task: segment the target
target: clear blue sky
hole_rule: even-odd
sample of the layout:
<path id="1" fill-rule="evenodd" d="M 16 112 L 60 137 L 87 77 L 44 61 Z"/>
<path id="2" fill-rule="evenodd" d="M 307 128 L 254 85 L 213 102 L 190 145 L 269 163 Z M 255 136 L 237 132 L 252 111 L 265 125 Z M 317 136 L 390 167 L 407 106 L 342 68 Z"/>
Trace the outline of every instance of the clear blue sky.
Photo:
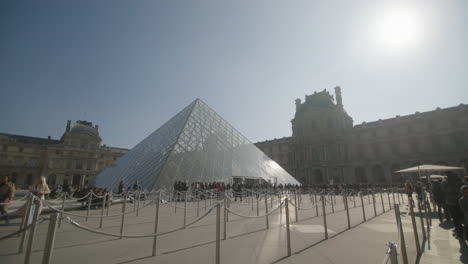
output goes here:
<path id="1" fill-rule="evenodd" d="M 338 85 L 342 87 L 344 106 L 357 124 L 405 114 L 468 103 L 468 1 L 357 1 L 309 1 L 219 1 L 0 1 L 0 132 L 42 137 L 60 138 L 67 120 L 86 119 L 100 125 L 100 133 L 105 144 L 121 147 L 132 147 L 198 96 L 253 142 L 291 135 L 291 120 L 295 111 L 294 99 L 325 89 L 331 90 Z"/>

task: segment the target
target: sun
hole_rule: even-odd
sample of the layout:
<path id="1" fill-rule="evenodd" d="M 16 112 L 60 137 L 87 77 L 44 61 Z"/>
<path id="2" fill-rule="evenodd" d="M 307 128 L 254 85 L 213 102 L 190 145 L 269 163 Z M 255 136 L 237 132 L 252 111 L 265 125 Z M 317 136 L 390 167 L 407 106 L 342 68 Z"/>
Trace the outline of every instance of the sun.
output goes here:
<path id="1" fill-rule="evenodd" d="M 388 6 L 376 13 L 371 26 L 371 35 L 378 47 L 390 52 L 401 52 L 411 50 L 420 43 L 422 32 L 422 19 L 417 10 L 408 6 Z"/>

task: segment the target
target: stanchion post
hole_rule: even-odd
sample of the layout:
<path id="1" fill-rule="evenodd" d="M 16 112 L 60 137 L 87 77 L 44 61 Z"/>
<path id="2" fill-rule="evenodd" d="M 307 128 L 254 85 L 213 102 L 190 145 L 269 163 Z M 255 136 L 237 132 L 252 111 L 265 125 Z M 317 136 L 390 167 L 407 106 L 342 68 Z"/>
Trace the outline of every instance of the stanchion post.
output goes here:
<path id="1" fill-rule="evenodd" d="M 219 203 L 217 203 L 216 208 L 216 256 L 215 263 L 218 264 L 220 263 L 220 225 L 220 209 L 221 207 Z"/>
<path id="2" fill-rule="evenodd" d="M 289 211 L 288 202 L 289 204 L 289 199 L 286 197 L 284 201 L 285 206 L 286 218 L 286 230 L 287 246 L 287 250 L 288 256 L 291 256 L 291 247 L 290 230 L 290 226 Z"/>
<path id="3" fill-rule="evenodd" d="M 99 228 L 102 228 L 103 222 L 104 213 L 106 202 L 107 194 L 104 194 L 102 205 L 101 212 L 101 217 L 100 219 Z"/>
<path id="4" fill-rule="evenodd" d="M 426 232 L 424 226 L 424 222 L 423 217 L 424 219 L 423 213 L 421 209 L 421 205 L 419 201 L 419 198 L 418 200 L 418 209 L 420 216 L 420 220 L 422 231 L 423 236 L 423 240 L 426 240 Z M 411 199 L 413 200 L 412 197 Z"/>
<path id="5" fill-rule="evenodd" d="M 112 197 L 113 197 L 111 192 L 109 192 L 107 197 L 107 201 L 106 216 L 110 215 L 109 214 L 109 211 L 111 203 Z"/>
<path id="6" fill-rule="evenodd" d="M 125 192 L 123 197 L 122 210 L 121 224 L 120 231 L 121 236 L 123 234 L 124 227 L 125 213 L 126 209 L 127 197 L 128 193 L 126 192 Z M 121 239 L 123 237 L 120 237 L 120 238 Z"/>
<path id="7" fill-rule="evenodd" d="M 42 264 L 50 264 L 52 259 L 52 255 L 54 247 L 57 227 L 57 221 L 59 217 L 59 213 L 55 213 L 51 215 L 47 234 L 46 243 L 43 256 Z"/>
<path id="8" fill-rule="evenodd" d="M 326 212 L 326 206 L 325 208 L 326 204 L 325 198 L 326 197 L 322 196 L 322 206 L 323 216 L 324 226 L 325 240 L 328 239 L 328 231 L 327 227 Z M 332 203 L 333 205 L 333 202 Z"/>
<path id="9" fill-rule="evenodd" d="M 353 196 L 353 200 L 354 208 L 356 208 L 356 204 L 355 195 L 353 194 L 352 198 Z"/>
<path id="10" fill-rule="evenodd" d="M 391 203 L 390 194 L 387 190 L 387 194 L 388 200 L 389 210 L 393 209 L 392 208 Z"/>
<path id="11" fill-rule="evenodd" d="M 61 211 L 64 211 L 65 207 L 65 205 L 66 197 L 68 193 L 66 192 L 64 192 L 63 198 L 62 200 Z M 62 218 L 62 213 L 60 213 L 59 221 L 58 224 L 58 228 L 62 227 L 61 226 Z"/>
<path id="12" fill-rule="evenodd" d="M 223 227 L 223 240 L 226 240 L 227 236 L 227 218 L 228 210 L 226 206 L 224 206 L 224 208 L 223 213 L 224 211 L 223 220 L 224 220 Z"/>
<path id="13" fill-rule="evenodd" d="M 346 210 L 347 218 L 348 229 L 352 228 L 351 227 L 350 217 L 348 203 L 348 199 L 346 194 L 343 194 L 345 204 L 344 205 Z"/>
<path id="14" fill-rule="evenodd" d="M 385 214 L 385 210 L 383 196 L 382 192 L 380 192 L 381 202 L 383 211 Z"/>
<path id="15" fill-rule="evenodd" d="M 186 227 L 185 228 L 186 223 L 186 219 L 187 203 L 187 192 L 185 192 L 184 201 L 184 216 L 183 220 L 184 230 Z"/>
<path id="16" fill-rule="evenodd" d="M 298 205 L 299 207 L 298 202 L 297 196 L 295 191 L 295 203 L 294 207 L 295 211 L 295 222 L 298 222 L 299 218 L 298 220 Z"/>
<path id="17" fill-rule="evenodd" d="M 363 199 L 363 195 L 361 191 L 360 194 L 361 202 L 362 210 L 363 218 L 363 222 L 367 222 L 366 221 L 365 207 Z"/>
<path id="18" fill-rule="evenodd" d="M 200 200 L 198 196 L 197 198 L 197 217 L 199 217 L 199 213 L 200 205 L 199 206 Z"/>
<path id="19" fill-rule="evenodd" d="M 85 221 L 87 222 L 88 220 L 89 212 L 91 208 L 93 193 L 91 192 L 90 191 L 88 201 L 88 205 L 86 215 Z"/>
<path id="20" fill-rule="evenodd" d="M 136 203 L 136 215 L 138 218 L 139 214 L 139 207 L 141 206 L 139 206 L 141 195 L 141 191 L 138 190 L 138 195 L 135 195 L 135 198 L 137 198 Z"/>
<path id="21" fill-rule="evenodd" d="M 32 208 L 35 207 L 34 203 L 35 199 L 33 194 L 29 198 L 28 204 L 25 212 L 24 221 L 24 226 L 21 228 L 26 228 L 28 225 L 30 221 L 30 217 L 32 217 L 31 212 Z M 26 230 L 21 233 L 21 238 L 18 251 L 20 253 L 24 252 L 23 251 L 23 247 L 27 232 Z"/>
<path id="22" fill-rule="evenodd" d="M 417 230 L 417 226 L 414 213 L 414 207 L 412 202 L 410 202 L 409 208 L 410 206 L 411 221 L 412 219 L 413 232 L 415 240 L 416 248 L 418 254 L 421 254 L 421 249 L 420 245 L 418 232 Z"/>
<path id="23" fill-rule="evenodd" d="M 161 192 L 160 192 L 156 201 L 156 207 L 155 218 L 154 233 L 156 234 L 158 231 L 159 215 L 159 211 L 161 196 Z M 157 236 L 153 236 L 153 241 L 152 256 L 156 256 L 157 238 Z"/>
<path id="24" fill-rule="evenodd" d="M 408 264 L 408 259 L 407 255 L 405 239 L 404 235 L 403 226 L 401 221 L 401 217 L 399 207 L 397 204 L 395 207 L 395 211 L 397 224 L 398 232 L 400 232 L 400 243 L 403 261 L 404 264 Z"/>
<path id="25" fill-rule="evenodd" d="M 24 215 L 23 215 L 21 223 L 18 231 L 24 229 L 27 225 L 27 218 L 29 214 L 28 213 L 30 210 L 31 204 L 33 200 L 31 199 L 33 195 L 29 194 L 30 195 L 27 199 L 26 202 L 26 206 Z M 20 232 L 19 234 L 18 232 L 18 237 L 20 237 L 22 233 L 24 233 L 25 232 Z"/>
<path id="26" fill-rule="evenodd" d="M 40 209 L 41 201 L 35 198 L 34 203 L 34 212 L 32 220 L 32 225 L 30 229 L 29 234 L 26 250 L 25 254 L 25 258 L 24 262 L 25 264 L 29 264 L 34 240 L 34 238 L 37 226 L 37 221 L 40 213 Z"/>
<path id="27" fill-rule="evenodd" d="M 268 204 L 267 197 L 267 193 L 265 193 L 265 211 L 266 225 L 266 229 L 269 229 L 269 225 L 268 210 Z"/>
<path id="28" fill-rule="evenodd" d="M 335 212 L 334 207 L 333 199 L 333 195 L 330 196 L 331 200 L 330 198 L 331 203 L 332 213 L 334 213 Z"/>
<path id="29" fill-rule="evenodd" d="M 375 197 L 374 193 L 372 193 L 373 206 L 374 210 L 374 216 L 377 216 L 376 204 Z"/>
<path id="30" fill-rule="evenodd" d="M 315 202 L 316 216 L 320 215 L 319 214 L 318 204 L 317 201 L 317 194 L 315 194 L 314 197 Z"/>
<path id="31" fill-rule="evenodd" d="M 256 197 L 256 206 L 257 216 L 259 216 L 259 197 Z"/>

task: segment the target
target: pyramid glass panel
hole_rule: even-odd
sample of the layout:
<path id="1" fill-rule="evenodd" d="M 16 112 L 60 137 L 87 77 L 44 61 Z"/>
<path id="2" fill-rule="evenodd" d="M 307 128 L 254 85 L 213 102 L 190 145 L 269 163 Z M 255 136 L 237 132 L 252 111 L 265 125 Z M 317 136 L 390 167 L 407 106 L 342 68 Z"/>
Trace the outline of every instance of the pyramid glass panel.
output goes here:
<path id="1" fill-rule="evenodd" d="M 262 179 L 271 183 L 283 184 L 300 184 L 295 179 L 241 134 L 201 100 L 197 99 L 169 121 L 117 161 L 115 166 L 102 172 L 97 178 L 96 185 L 112 189 L 116 188 L 121 178 L 126 186 L 133 185 L 137 180 L 143 188 L 147 190 L 163 188 L 171 189 L 175 181 L 194 182 L 221 182 L 230 183 L 234 177 Z"/>

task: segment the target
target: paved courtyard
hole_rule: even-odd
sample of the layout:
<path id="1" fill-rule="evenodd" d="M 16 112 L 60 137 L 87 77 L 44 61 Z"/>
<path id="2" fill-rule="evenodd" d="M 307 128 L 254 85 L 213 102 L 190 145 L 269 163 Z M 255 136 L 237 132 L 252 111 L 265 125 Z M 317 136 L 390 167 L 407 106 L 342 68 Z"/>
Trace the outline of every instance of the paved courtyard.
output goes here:
<path id="1" fill-rule="evenodd" d="M 285 209 L 277 210 L 269 216 L 269 229 L 266 229 L 266 217 L 254 218 L 245 218 L 230 213 L 226 229 L 226 240 L 223 240 L 223 215 L 221 214 L 221 238 L 220 263 L 382 263 L 387 249 L 385 242 L 399 240 L 394 210 L 389 210 L 388 196 L 383 194 L 383 209 L 380 195 L 376 195 L 376 218 L 371 196 L 364 196 L 364 206 L 367 222 L 363 223 L 363 213 L 360 198 L 356 197 L 356 207 L 351 196 L 348 201 L 351 229 L 348 229 L 347 215 L 341 196 L 336 196 L 336 204 L 331 205 L 333 199 L 328 199 L 326 204 L 328 239 L 325 240 L 322 203 L 319 201 L 317 209 L 308 195 L 303 195 L 296 220 L 294 206 L 289 204 L 291 227 L 291 256 L 287 257 L 286 222 Z M 52 263 L 210 263 L 215 263 L 216 209 L 212 210 L 198 222 L 182 230 L 157 237 L 157 255 L 152 257 L 153 238 L 116 238 L 80 229 L 63 220 L 61 228 L 57 232 L 54 251 L 52 257 Z M 417 216 L 417 230 L 425 251 L 421 258 L 417 257 L 411 219 L 407 213 L 406 198 L 401 206 L 403 228 L 406 241 L 409 263 L 461 263 L 466 260 L 466 246 L 460 251 L 461 245 L 451 235 L 450 226 L 445 224 L 439 226 L 438 220 L 433 219 L 429 239 L 423 243 L 420 220 Z M 139 217 L 134 211 L 125 215 L 124 234 L 153 234 L 156 208 L 155 203 L 140 204 Z M 160 205 L 159 232 L 169 231 L 184 226 L 184 210 L 165 203 Z M 121 216 L 104 218 L 103 228 L 99 229 L 99 218 L 89 218 L 87 222 L 83 217 L 69 216 L 83 226 L 108 233 L 120 234 Z M 23 263 L 24 253 L 18 254 L 19 237 L 15 237 L 0 241 L 0 259 L 2 263 Z M 46 237 L 48 222 L 44 221 L 37 229 L 30 263 L 41 263 Z M 190 223 L 207 213 L 214 205 L 211 201 L 201 201 L 199 205 L 199 217 L 197 217 L 197 202 L 188 202 L 186 224 Z M 245 201 L 241 203 L 230 202 L 230 210 L 246 216 L 256 217 L 257 213 L 255 198 L 253 205 Z M 20 219 L 16 218 L 9 226 L 0 226 L 0 238 L 19 229 Z M 109 211 L 109 215 L 118 214 L 122 211 L 122 204 L 114 204 Z M 275 198 L 272 203 L 268 200 L 268 211 L 278 208 L 279 201 Z M 265 200 L 259 199 L 259 215 L 265 214 Z M 86 216 L 86 210 L 73 210 L 68 213 Z M 90 216 L 100 216 L 101 208 L 90 211 Z M 128 203 L 126 207 L 128 212 L 134 210 L 134 204 Z M 48 219 L 51 214 L 42 214 L 42 218 Z M 184 207 L 183 203 L 179 202 L 177 207 Z"/>

